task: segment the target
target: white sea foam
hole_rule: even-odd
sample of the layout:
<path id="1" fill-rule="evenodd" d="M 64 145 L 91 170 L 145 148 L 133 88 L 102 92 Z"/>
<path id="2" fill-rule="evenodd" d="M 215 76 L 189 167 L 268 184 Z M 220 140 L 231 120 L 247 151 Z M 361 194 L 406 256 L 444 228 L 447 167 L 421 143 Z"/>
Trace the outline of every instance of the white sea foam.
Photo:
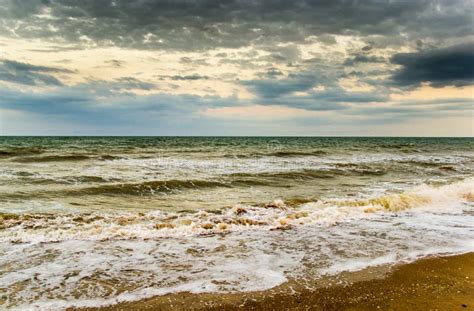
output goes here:
<path id="1" fill-rule="evenodd" d="M 42 214 L 4 215 L 1 223 L 4 228 L 0 233 L 0 242 L 20 242 L 24 243 L 53 242 L 68 240 L 153 239 L 167 237 L 176 237 L 245 231 L 285 229 L 295 226 L 317 224 L 333 225 L 343 221 L 376 217 L 378 213 L 412 210 L 439 212 L 463 212 L 463 205 L 474 202 L 474 179 L 466 179 L 464 181 L 440 187 L 423 185 L 399 194 L 390 194 L 372 198 L 360 199 L 324 199 L 294 207 L 288 206 L 280 200 L 261 206 L 238 205 L 219 214 L 201 211 L 193 213 L 154 212 L 142 213 L 106 214 L 97 213 L 87 214 Z"/>
<path id="2" fill-rule="evenodd" d="M 202 212 L 179 214 L 156 212 L 141 214 L 109 215 L 52 215 L 6 216 L 2 223 L 6 228 L 1 230 L 0 241 L 0 291 L 5 299 L 2 303 L 4 307 L 22 309 L 61 309 L 73 306 L 79 307 L 107 305 L 180 291 L 201 292 L 236 292 L 268 289 L 284 282 L 290 277 L 302 281 L 340 272 L 359 270 L 369 266 L 407 261 L 428 255 L 444 253 L 450 254 L 474 251 L 473 178 L 441 187 L 421 186 L 400 194 L 391 194 L 380 197 L 355 199 L 328 199 L 292 207 L 279 200 L 265 206 L 237 206 L 220 214 Z M 203 228 L 207 224 L 213 224 L 212 228 Z M 219 227 L 223 222 L 227 228 Z"/>

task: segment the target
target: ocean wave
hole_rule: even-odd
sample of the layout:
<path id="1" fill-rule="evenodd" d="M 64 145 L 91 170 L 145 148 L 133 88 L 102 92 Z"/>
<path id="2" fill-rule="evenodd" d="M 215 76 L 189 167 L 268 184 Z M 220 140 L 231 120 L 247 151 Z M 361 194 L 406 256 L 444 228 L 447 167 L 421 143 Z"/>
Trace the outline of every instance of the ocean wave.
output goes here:
<path id="1" fill-rule="evenodd" d="M 312 169 L 294 170 L 270 172 L 262 172 L 236 173 L 224 174 L 217 178 L 207 179 L 178 179 L 156 180 L 137 182 L 105 184 L 97 186 L 79 188 L 64 191 L 65 195 L 134 195 L 141 196 L 166 194 L 179 191 L 214 188 L 222 188 L 243 187 L 262 186 L 285 187 L 274 182 L 277 180 L 284 180 L 295 181 L 317 179 L 325 179 L 334 178 L 339 176 L 358 175 L 384 175 L 386 171 L 379 168 L 357 167 L 345 167 L 342 169 Z M 57 181 L 62 183 L 81 182 L 109 182 L 114 180 L 93 176 L 80 176 L 76 178 L 63 178 Z"/>
<path id="2" fill-rule="evenodd" d="M 288 230 L 301 225 L 320 224 L 331 225 L 357 218 L 366 218 L 384 212 L 393 213 L 416 209 L 440 211 L 447 209 L 462 211 L 462 205 L 474 203 L 474 179 L 468 179 L 460 182 L 439 187 L 424 185 L 399 194 L 392 194 L 366 199 L 323 199 L 298 205 L 279 200 L 256 206 L 237 205 L 230 209 L 217 212 L 204 211 L 183 213 L 161 212 L 133 213 L 114 215 L 94 213 L 82 214 L 0 214 L 0 241 L 23 242 L 61 241 L 66 239 L 91 240 L 130 239 L 145 239 L 175 236 L 222 234 L 245 230 Z"/>
<path id="3" fill-rule="evenodd" d="M 124 156 L 110 155 L 100 155 L 78 154 L 67 154 L 63 155 L 53 155 L 31 156 L 32 155 L 24 156 L 15 156 L 11 161 L 15 162 L 26 163 L 32 163 L 53 162 L 71 162 L 91 160 L 101 160 L 106 161 L 124 159 Z"/>
<path id="4" fill-rule="evenodd" d="M 342 173 L 342 171 L 327 169 L 303 169 L 301 170 L 290 170 L 286 171 L 266 172 L 246 172 L 232 173 L 227 176 L 233 179 L 240 179 L 244 180 L 250 178 L 262 181 L 272 179 L 283 179 L 298 180 L 307 179 L 326 178 L 330 178 L 335 177 L 338 173 Z"/>
<path id="5" fill-rule="evenodd" d="M 329 153 L 328 151 L 318 150 L 299 151 L 297 150 L 292 151 L 290 150 L 276 150 L 278 151 L 258 152 L 254 152 L 250 151 L 246 153 L 239 152 L 222 154 L 220 155 L 216 155 L 216 157 L 231 158 L 252 158 L 271 157 L 286 158 L 299 157 L 320 156 L 324 155 L 328 155 Z"/>
<path id="6" fill-rule="evenodd" d="M 114 155 L 106 154 L 104 155 L 100 155 L 98 158 L 101 160 L 114 160 L 125 159 L 126 157 L 119 155 Z"/>
<path id="7" fill-rule="evenodd" d="M 74 154 L 70 155 L 56 155 L 38 156 L 16 157 L 11 161 L 25 163 L 31 163 L 52 162 L 73 161 L 82 161 L 90 159 L 91 157 L 86 155 L 78 154 Z"/>
<path id="8" fill-rule="evenodd" d="M 418 144 L 414 143 L 395 143 L 391 144 L 378 144 L 377 146 L 381 148 L 386 148 L 390 149 L 391 148 L 395 149 L 408 148 L 418 147 Z"/>
<path id="9" fill-rule="evenodd" d="M 89 195 L 105 195 L 109 194 L 128 195 L 151 195 L 159 193 L 188 189 L 220 187 L 230 187 L 230 184 L 220 181 L 194 180 L 176 180 L 173 179 L 169 180 L 148 181 L 137 183 L 125 183 L 106 185 L 77 189 L 66 192 L 71 195 L 75 194 L 80 195 L 86 194 Z"/>
<path id="10" fill-rule="evenodd" d="M 165 195 L 190 190 L 196 190 L 214 188 L 248 187 L 257 186 L 274 185 L 273 179 L 267 180 L 255 178 L 221 178 L 205 180 L 195 179 L 191 180 L 183 179 L 176 179 L 156 180 L 133 182 L 126 182 L 116 183 L 122 179 L 97 176 L 72 176 L 54 177 L 31 176 L 25 178 L 30 185 L 70 185 L 63 188 L 42 189 L 41 191 L 22 191 L 2 193 L 2 199 L 31 199 L 61 197 L 73 197 L 86 195 L 121 196 L 152 196 Z M 15 178 L 18 180 L 22 183 L 22 179 Z"/>
<path id="11" fill-rule="evenodd" d="M 241 177 L 242 178 L 246 177 L 253 178 L 269 179 L 273 178 L 280 179 L 306 180 L 323 178 L 321 179 L 340 177 L 340 176 L 357 175 L 383 175 L 387 173 L 387 168 L 383 167 L 372 167 L 364 165 L 348 164 L 339 165 L 338 163 L 330 166 L 324 167 L 317 169 L 300 169 L 283 171 L 269 172 L 259 172 L 251 173 L 253 172 L 234 173 L 227 175 L 233 178 Z"/>
<path id="12" fill-rule="evenodd" d="M 0 180 L 11 186 L 14 185 L 75 185 L 88 184 L 103 183 L 118 182 L 122 179 L 107 176 L 93 175 L 63 175 L 55 176 L 54 174 L 31 172 L 19 170 L 10 170 L 0 170 Z M 22 193 L 25 194 L 25 192 L 21 192 L 19 193 L 11 193 L 11 195 L 20 197 Z M 42 192 L 46 192 L 48 191 L 42 188 Z"/>
<path id="13" fill-rule="evenodd" d="M 40 176 L 33 178 L 28 178 L 27 181 L 28 183 L 38 185 L 47 185 L 51 184 L 70 185 L 72 184 L 75 185 L 91 183 L 105 183 L 116 182 L 120 180 L 116 178 L 107 178 L 100 176 L 92 176 L 84 175 L 82 176 L 64 176 L 57 178 L 45 178 Z"/>
<path id="14" fill-rule="evenodd" d="M 0 157 L 11 157 L 25 155 L 30 155 L 43 153 L 46 150 L 42 147 L 38 146 L 31 146 L 29 147 L 12 147 L 0 150 Z"/>
<path id="15" fill-rule="evenodd" d="M 263 153 L 263 154 L 267 156 L 282 157 L 288 157 L 307 156 L 329 155 L 329 152 L 321 150 L 300 151 L 280 150 L 278 151 Z"/>
<path id="16" fill-rule="evenodd" d="M 425 167 L 436 167 L 445 165 L 449 164 L 453 164 L 452 163 L 451 161 L 438 161 L 431 159 L 427 160 L 411 159 L 409 160 L 405 160 L 397 161 L 398 163 L 405 164 L 420 166 Z"/>

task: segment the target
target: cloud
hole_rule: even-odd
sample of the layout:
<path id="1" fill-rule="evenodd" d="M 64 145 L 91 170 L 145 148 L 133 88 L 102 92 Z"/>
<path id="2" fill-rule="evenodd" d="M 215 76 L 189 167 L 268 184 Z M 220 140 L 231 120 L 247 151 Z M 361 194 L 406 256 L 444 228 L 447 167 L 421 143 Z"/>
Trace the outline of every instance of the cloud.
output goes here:
<path id="1" fill-rule="evenodd" d="M 316 71 L 314 74 L 307 73 L 295 74 L 289 74 L 287 77 L 278 79 L 265 79 L 242 81 L 242 84 L 258 97 L 258 103 L 268 105 L 281 105 L 295 108 L 311 110 L 334 110 L 345 109 L 345 103 L 352 103 L 383 102 L 388 100 L 388 91 L 380 88 L 376 93 L 370 92 L 355 92 L 346 90 L 337 85 L 334 72 L 329 76 L 325 77 L 323 73 Z M 317 88 L 323 86 L 323 90 Z"/>
<path id="2" fill-rule="evenodd" d="M 380 106 L 357 107 L 350 109 L 346 109 L 340 113 L 343 114 L 362 117 L 369 122 L 398 122 L 416 117 L 432 118 L 435 117 L 446 117 L 449 113 L 450 115 L 463 116 L 473 112 L 472 103 L 461 100 L 457 102 L 454 101 L 443 104 L 439 103 L 432 103 L 426 102 L 423 104 L 402 103 Z M 428 110 L 425 105 L 436 105 Z"/>
<path id="3" fill-rule="evenodd" d="M 208 80 L 210 76 L 206 76 L 198 74 L 194 73 L 196 74 L 186 75 L 164 75 L 156 76 L 163 80 L 164 79 L 168 79 L 176 81 L 203 80 Z"/>
<path id="4" fill-rule="evenodd" d="M 66 88 L 63 90 L 58 90 L 54 92 L 45 93 L 29 92 L 24 92 L 6 89 L 1 89 L 2 96 L 0 98 L 0 107 L 20 111 L 29 112 L 48 115 L 67 114 L 73 117 L 77 114 L 86 113 L 92 111 L 95 101 L 95 97 L 90 93 L 82 92 L 82 90 Z"/>
<path id="5" fill-rule="evenodd" d="M 5 57 L 24 61 L 0 60 L 0 104 L 2 108 L 29 114 L 45 115 L 83 122 L 91 120 L 121 124 L 133 119 L 141 126 L 141 120 L 163 124 L 176 123 L 175 130 L 182 120 L 204 117 L 198 112 L 207 110 L 229 115 L 238 112 L 252 120 L 252 115 L 276 109 L 282 117 L 294 110 L 312 117 L 333 115 L 331 122 L 338 122 L 337 116 L 349 122 L 349 116 L 381 121 L 380 116 L 402 116 L 465 112 L 472 102 L 437 98 L 431 93 L 404 101 L 395 99 L 393 95 L 422 85 L 441 86 L 464 86 L 473 84 L 473 44 L 458 44 L 472 40 L 473 35 L 472 0 L 421 0 L 417 1 L 381 0 L 358 1 L 354 0 L 263 0 L 259 1 L 239 0 L 80 0 L 0 0 L 0 44 Z M 226 94 L 220 96 L 194 96 L 188 94 Z M 28 91 L 13 91 L 20 86 L 28 85 Z M 61 68 L 55 65 L 81 69 L 76 72 Z M 249 122 L 242 128 L 254 126 Z M 227 127 L 235 125 L 228 120 Z M 431 96 L 431 102 L 423 100 Z"/>
<path id="6" fill-rule="evenodd" d="M 259 120 L 257 121 L 266 120 L 283 120 L 291 118 L 296 118 L 307 117 L 309 113 L 307 110 L 294 108 L 285 107 L 283 106 L 250 105 L 248 106 L 220 107 L 221 108 L 209 108 L 202 112 L 202 115 L 217 118 L 233 120 L 237 120 L 241 119 L 248 120 Z"/>
<path id="7" fill-rule="evenodd" d="M 122 92 L 122 87 L 130 82 L 122 79 L 122 81 L 93 81 L 71 87 L 60 87 L 47 93 L 35 92 L 24 92 L 5 88 L 1 89 L 0 108 L 9 109 L 47 115 L 63 115 L 72 119 L 86 119 L 90 117 L 113 119 L 127 119 L 131 114 L 142 115 L 159 113 L 161 116 L 170 115 L 190 114 L 208 108 L 232 106 L 237 101 L 234 97 L 225 98 L 214 96 L 177 95 L 162 93 L 138 96 L 132 93 Z M 136 88 L 133 80 L 129 88 Z M 115 87 L 117 83 L 121 87 Z"/>
<path id="8" fill-rule="evenodd" d="M 152 83 L 141 81 L 135 78 L 131 77 L 124 77 L 116 79 L 113 83 L 107 82 L 105 82 L 106 85 L 115 89 L 134 89 L 147 90 L 151 90 L 156 88 L 156 85 Z"/>
<path id="9" fill-rule="evenodd" d="M 119 67 L 123 67 L 123 66 L 125 63 L 125 61 L 113 59 L 105 61 L 106 64 L 111 66 L 112 67 L 118 68 Z"/>
<path id="10" fill-rule="evenodd" d="M 206 0 L 159 0 L 155 1 L 127 0 L 102 1 L 92 0 L 72 1 L 68 0 L 32 1 L 5 0 L 0 3 L 0 28 L 5 35 L 13 37 L 42 38 L 58 42 L 69 42 L 79 46 L 88 47 L 92 45 L 130 47 L 144 49 L 204 50 L 216 47 L 236 48 L 251 45 L 276 46 L 274 42 L 291 43 L 302 43 L 310 36 L 317 36 L 322 43 L 334 44 L 333 35 L 385 35 L 420 37 L 427 34 L 440 38 L 470 34 L 472 30 L 471 6 L 470 1 L 462 0 L 445 1 L 439 0 L 400 1 L 378 0 L 356 1 L 334 0 L 329 1 L 287 0 L 265 0 L 259 1 L 237 0 L 216 1 Z M 275 57 L 286 57 L 276 51 Z"/>
<path id="11" fill-rule="evenodd" d="M 3 65 L 7 67 L 16 71 L 38 72 L 57 72 L 70 73 L 74 71 L 72 71 L 65 69 L 53 67 L 39 66 L 19 62 L 10 60 L 5 60 L 1 62 L 4 64 Z"/>
<path id="12" fill-rule="evenodd" d="M 379 103 L 387 102 L 388 98 L 387 94 L 382 93 L 378 94 L 363 92 L 348 92 L 341 88 L 335 88 L 337 87 L 321 91 L 312 90 L 304 95 L 288 95 L 277 98 L 260 99 L 259 103 L 266 105 L 278 105 L 307 110 L 310 111 L 330 111 L 345 110 L 350 108 L 350 104 Z"/>
<path id="13" fill-rule="evenodd" d="M 283 79 L 264 79 L 258 80 L 242 81 L 242 84 L 246 86 L 249 90 L 258 95 L 264 98 L 275 98 L 279 97 L 283 95 L 290 94 L 296 92 L 303 92 L 315 87 L 320 80 L 318 77 L 312 75 L 300 74 L 290 74 L 287 78 Z"/>
<path id="14" fill-rule="evenodd" d="M 393 82 L 397 85 L 404 86 L 416 87 L 425 82 L 434 87 L 453 86 L 461 86 L 472 85 L 474 82 L 474 42 L 449 47 L 423 51 L 414 53 L 402 53 L 394 55 L 391 59 L 391 63 L 401 65 L 401 69 L 396 72 L 392 77 Z"/>
<path id="15" fill-rule="evenodd" d="M 63 83 L 54 76 L 50 74 L 54 73 L 72 73 L 73 71 L 61 68 L 54 67 L 38 66 L 20 62 L 9 60 L 0 61 L 0 80 L 15 83 L 27 85 L 46 85 L 59 86 Z"/>
<path id="16" fill-rule="evenodd" d="M 453 110 L 457 109 L 460 110 L 464 110 L 467 106 L 470 111 L 474 109 L 473 103 L 474 105 L 474 98 L 438 98 L 440 99 L 416 100 L 408 100 L 396 101 L 395 103 L 400 106 L 434 106 L 435 110 L 439 107 L 451 107 L 448 109 Z"/>
<path id="17" fill-rule="evenodd" d="M 267 68 L 266 71 L 257 73 L 257 76 L 261 78 L 273 78 L 273 79 L 284 75 L 282 71 L 277 68 L 273 67 L 269 68 Z"/>
<path id="18" fill-rule="evenodd" d="M 344 65 L 349 66 L 356 65 L 354 64 L 361 63 L 381 63 L 385 62 L 385 59 L 383 57 L 371 56 L 370 56 L 359 54 L 352 58 L 349 58 L 345 60 Z"/>

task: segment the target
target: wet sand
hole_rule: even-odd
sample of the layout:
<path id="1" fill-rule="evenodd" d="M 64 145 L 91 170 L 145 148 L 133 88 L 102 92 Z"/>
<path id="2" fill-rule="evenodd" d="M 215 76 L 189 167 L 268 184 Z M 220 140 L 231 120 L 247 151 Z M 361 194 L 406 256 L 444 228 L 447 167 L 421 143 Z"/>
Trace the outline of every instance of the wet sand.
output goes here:
<path id="1" fill-rule="evenodd" d="M 421 310 L 474 310 L 474 252 L 456 256 L 427 258 L 408 264 L 391 267 L 380 267 L 368 269 L 354 273 L 345 273 L 333 278 L 320 279 L 309 285 L 311 289 L 295 281 L 290 281 L 276 288 L 267 291 L 233 294 L 200 294 L 180 293 L 167 295 L 130 303 L 125 303 L 105 308 L 98 308 L 94 310 Z"/>

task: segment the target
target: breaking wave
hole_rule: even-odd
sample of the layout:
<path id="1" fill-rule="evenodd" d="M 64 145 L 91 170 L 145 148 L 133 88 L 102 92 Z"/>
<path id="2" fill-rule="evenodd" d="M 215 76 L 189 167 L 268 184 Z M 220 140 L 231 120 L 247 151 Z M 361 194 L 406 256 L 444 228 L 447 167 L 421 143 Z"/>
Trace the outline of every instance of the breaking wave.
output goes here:
<path id="1" fill-rule="evenodd" d="M 278 200 L 256 206 L 238 205 L 226 210 L 190 212 L 179 213 L 175 212 L 165 212 L 131 213 L 116 215 L 94 213 L 72 214 L 0 214 L 0 241 L 21 242 L 37 242 L 71 240 L 147 239 L 163 237 L 198 235 L 221 234 L 245 230 L 288 230 L 303 225 L 318 224 L 333 225 L 356 218 L 366 218 L 379 213 L 389 212 L 391 213 L 417 209 L 440 210 L 447 209 L 462 210 L 462 205 L 474 203 L 474 179 L 468 179 L 460 182 L 439 187 L 424 185 L 405 192 L 364 199 L 323 199 L 306 203 Z M 133 192 L 136 188 L 130 187 L 127 191 Z M 119 191 L 120 188 L 111 188 L 110 191 Z M 212 183 L 207 182 L 201 186 L 208 185 L 212 187 Z"/>

